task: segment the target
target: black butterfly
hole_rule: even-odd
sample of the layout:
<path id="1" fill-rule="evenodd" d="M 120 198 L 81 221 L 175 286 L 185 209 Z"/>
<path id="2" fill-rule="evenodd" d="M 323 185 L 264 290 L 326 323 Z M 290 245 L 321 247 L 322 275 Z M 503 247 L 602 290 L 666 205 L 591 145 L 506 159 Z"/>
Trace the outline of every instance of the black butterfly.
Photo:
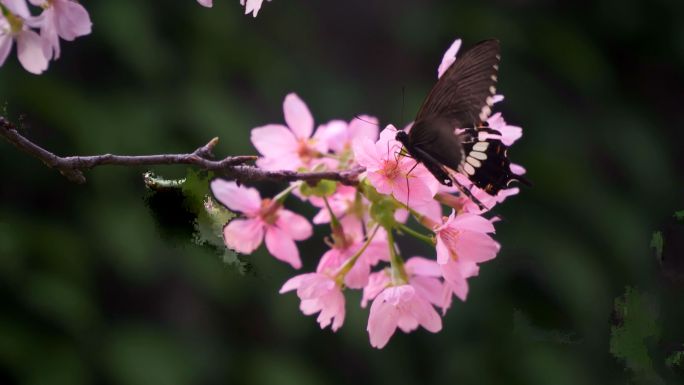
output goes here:
<path id="1" fill-rule="evenodd" d="M 502 135 L 497 131 L 488 127 L 486 121 L 490 114 L 494 99 L 500 55 L 499 40 L 487 40 L 481 42 L 457 57 L 456 61 L 447 69 L 429 93 L 422 106 L 409 133 L 400 130 L 395 138 L 402 143 L 411 157 L 422 164 L 443 184 L 449 186 L 455 183 L 467 194 L 473 198 L 469 191 L 458 184 L 452 174 L 454 170 L 467 176 L 474 185 L 493 195 L 515 180 L 530 184 L 525 178 L 511 173 L 507 151 L 508 147 L 499 140 L 490 136 L 480 139 L 480 133 Z"/>

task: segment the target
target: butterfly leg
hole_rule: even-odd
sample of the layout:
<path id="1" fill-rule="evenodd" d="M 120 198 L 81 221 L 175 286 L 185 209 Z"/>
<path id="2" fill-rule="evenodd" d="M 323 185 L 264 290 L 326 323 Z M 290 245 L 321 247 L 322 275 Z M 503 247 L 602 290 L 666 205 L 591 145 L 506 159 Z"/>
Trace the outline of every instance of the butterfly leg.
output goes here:
<path id="1" fill-rule="evenodd" d="M 454 184 L 456 185 L 460 192 L 461 192 L 465 195 L 482 210 L 485 211 L 490 209 L 484 205 L 481 201 L 474 196 L 468 188 L 460 183 L 456 178 L 452 176 L 451 178 Z"/>

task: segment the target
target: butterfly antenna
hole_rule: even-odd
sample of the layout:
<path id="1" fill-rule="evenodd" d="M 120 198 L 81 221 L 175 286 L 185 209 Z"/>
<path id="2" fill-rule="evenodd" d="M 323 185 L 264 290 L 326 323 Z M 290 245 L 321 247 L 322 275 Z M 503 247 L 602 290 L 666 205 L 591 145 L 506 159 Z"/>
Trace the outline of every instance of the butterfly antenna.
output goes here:
<path id="1" fill-rule="evenodd" d="M 447 173 L 452 181 L 457 187 L 461 193 L 462 193 L 466 196 L 474 203 L 478 206 L 480 210 L 485 211 L 490 209 L 483 204 L 480 200 L 476 198 L 468 188 L 460 183 L 455 176 L 454 177 L 451 173 Z"/>
<path id="2" fill-rule="evenodd" d="M 419 163 L 417 160 L 416 162 L 408 172 L 407 172 L 405 177 L 407 186 L 407 200 L 406 204 L 408 208 L 409 207 L 410 197 L 410 191 L 409 176 L 418 165 Z"/>
<path id="3" fill-rule="evenodd" d="M 357 115 L 354 115 L 354 119 L 360 120 L 366 123 L 373 125 L 377 127 L 379 127 L 379 125 L 378 123 L 367 120 Z"/>

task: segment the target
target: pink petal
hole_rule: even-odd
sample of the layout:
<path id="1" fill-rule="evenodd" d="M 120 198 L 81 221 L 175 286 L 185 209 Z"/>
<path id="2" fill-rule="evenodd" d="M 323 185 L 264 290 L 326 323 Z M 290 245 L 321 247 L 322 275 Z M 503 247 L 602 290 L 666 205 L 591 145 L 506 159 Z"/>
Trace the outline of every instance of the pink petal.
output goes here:
<path id="1" fill-rule="evenodd" d="M 460 260 L 478 263 L 485 262 L 494 258 L 500 249 L 500 245 L 489 236 L 486 234 L 474 232 L 464 232 L 459 234 L 459 238 L 454 247 L 459 259 Z"/>
<path id="2" fill-rule="evenodd" d="M 315 137 L 326 142 L 328 148 L 336 152 L 340 152 L 344 150 L 346 145 L 349 144 L 348 135 L 348 126 L 346 122 L 341 120 L 333 120 L 324 125 L 321 126 L 316 130 Z"/>
<path id="3" fill-rule="evenodd" d="M 311 277 L 314 273 L 308 273 L 306 274 L 301 274 L 289 279 L 281 288 L 279 292 L 280 294 L 297 289 L 299 288 L 303 281 Z"/>
<path id="4" fill-rule="evenodd" d="M 263 225 L 259 220 L 251 219 L 233 219 L 224 229 L 224 241 L 228 247 L 238 252 L 245 254 L 250 254 L 261 244 L 263 237 Z"/>
<path id="5" fill-rule="evenodd" d="M 17 38 L 17 54 L 20 62 L 27 71 L 34 74 L 40 74 L 48 68 L 48 55 L 46 55 L 47 42 L 34 32 L 30 30 L 25 30 L 20 32 Z"/>
<path id="6" fill-rule="evenodd" d="M 438 278 L 422 276 L 415 276 L 410 278 L 410 283 L 414 288 L 417 295 L 431 303 L 438 306 L 441 306 L 443 302 L 443 296 L 444 286 Z M 440 278 L 441 276 L 441 270 L 440 272 Z"/>
<path id="7" fill-rule="evenodd" d="M 463 301 L 466 301 L 469 289 L 468 283 L 466 278 L 461 270 L 461 266 L 467 266 L 464 264 L 460 264 L 453 261 L 452 261 L 442 266 L 442 272 L 446 283 L 457 297 Z M 450 303 L 450 299 L 444 301 Z M 442 305 L 445 309 L 446 306 Z"/>
<path id="8" fill-rule="evenodd" d="M 381 168 L 381 161 L 374 142 L 367 138 L 359 138 L 354 140 L 352 145 L 356 162 L 360 165 L 367 168 L 370 171 L 375 171 Z"/>
<path id="9" fill-rule="evenodd" d="M 396 330 L 399 316 L 399 311 L 393 306 L 384 302 L 380 297 L 376 297 L 371 306 L 368 323 L 367 330 L 369 334 L 371 346 L 380 349 L 384 347 Z"/>
<path id="10" fill-rule="evenodd" d="M 0 35 L 0 66 L 2 66 L 3 65 L 11 50 L 13 41 L 12 37 L 8 35 Z M 0 28 L 2 28 L 2 25 L 0 25 Z"/>
<path id="11" fill-rule="evenodd" d="M 440 78 L 449 67 L 455 62 L 457 53 L 461 46 L 461 39 L 456 39 L 452 44 L 445 53 L 441 62 L 438 68 L 438 78 Z"/>
<path id="12" fill-rule="evenodd" d="M 311 237 L 313 231 L 310 223 L 302 216 L 286 209 L 281 209 L 278 214 L 278 219 L 275 224 L 282 230 L 286 232 L 292 239 L 299 241 L 304 240 Z"/>
<path id="13" fill-rule="evenodd" d="M 295 171 L 302 166 L 302 162 L 300 158 L 296 154 L 292 153 L 288 153 L 274 157 L 266 157 L 258 159 L 256 163 L 258 167 L 267 170 L 275 171 L 284 170 L 288 170 Z"/>
<path id="14" fill-rule="evenodd" d="M 485 233 L 491 233 L 495 231 L 494 227 L 490 221 L 483 217 L 475 214 L 467 213 L 463 213 L 455 217 L 455 218 L 451 223 L 451 227 L 461 230 L 465 230 L 469 231 Z"/>
<path id="15" fill-rule="evenodd" d="M 90 34 L 92 25 L 88 12 L 82 5 L 74 1 L 61 1 L 55 4 L 57 15 L 57 29 L 60 37 L 68 41 L 72 41 L 77 37 Z"/>
<path id="16" fill-rule="evenodd" d="M 522 166 L 521 165 L 512 163 L 510 166 L 510 168 L 511 172 L 517 175 L 523 175 L 526 173 L 526 169 Z M 1 59 L 0 61 L 0 66 L 1 64 Z"/>
<path id="17" fill-rule="evenodd" d="M 425 258 L 416 256 L 411 258 L 406 261 L 405 266 L 410 275 L 417 275 L 433 277 L 441 277 L 441 270 L 439 264 L 432 260 Z"/>
<path id="18" fill-rule="evenodd" d="M 411 315 L 416 319 L 421 326 L 432 333 L 436 333 L 442 329 L 442 323 L 441 318 L 432 305 L 426 300 L 417 295 L 409 302 Z"/>
<path id="19" fill-rule="evenodd" d="M 27 4 L 25 0 L 2 0 L 2 4 L 8 8 L 10 12 L 14 14 L 19 16 L 24 19 L 29 19 L 31 16 Z"/>
<path id="20" fill-rule="evenodd" d="M 267 249 L 276 258 L 282 261 L 289 263 L 294 269 L 300 269 L 302 264 L 300 259 L 298 250 L 292 238 L 284 231 L 275 226 L 269 226 L 266 231 L 265 241 Z"/>
<path id="21" fill-rule="evenodd" d="M 272 157 L 276 158 L 286 154 L 296 153 L 298 148 L 298 144 L 297 140 L 291 131 L 286 127 L 282 125 L 271 124 L 252 129 L 251 134 L 251 142 L 260 153 L 267 157 Z"/>
<path id="22" fill-rule="evenodd" d="M 439 235 L 436 238 L 436 256 L 437 256 L 436 260 L 439 265 L 443 265 L 447 263 L 451 260 L 451 254 L 448 247 Z"/>
<path id="23" fill-rule="evenodd" d="M 311 137 L 314 125 L 313 118 L 306 104 L 294 93 L 290 93 L 285 98 L 283 106 L 285 121 L 294 134 L 297 139 L 307 139 Z"/>
<path id="24" fill-rule="evenodd" d="M 353 141 L 357 138 L 367 138 L 375 142 L 378 139 L 379 131 L 378 119 L 374 117 L 366 115 L 361 115 L 356 117 L 351 120 L 348 126 L 348 136 L 351 141 Z"/>
<path id="25" fill-rule="evenodd" d="M 207 7 L 211 8 L 213 5 L 213 0 L 197 0 L 199 4 L 205 7 Z"/>
<path id="26" fill-rule="evenodd" d="M 253 17 L 256 17 L 262 5 L 263 0 L 246 0 L 245 10 L 245 14 L 253 13 Z M 241 0 L 241 5 L 242 3 L 245 0 Z"/>
<path id="27" fill-rule="evenodd" d="M 262 201 L 259 193 L 256 189 L 239 186 L 234 182 L 217 178 L 211 181 L 210 185 L 212 192 L 218 201 L 225 205 L 231 210 L 244 213 L 248 216 L 256 216 L 260 210 Z"/>

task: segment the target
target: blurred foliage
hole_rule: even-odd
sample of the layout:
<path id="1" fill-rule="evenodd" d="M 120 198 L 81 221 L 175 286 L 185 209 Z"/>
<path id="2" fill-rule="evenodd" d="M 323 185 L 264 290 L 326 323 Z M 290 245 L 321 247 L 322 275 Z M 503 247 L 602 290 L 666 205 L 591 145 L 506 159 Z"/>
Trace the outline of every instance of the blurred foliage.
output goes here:
<path id="1" fill-rule="evenodd" d="M 62 57 L 41 77 L 22 71 L 13 53 L 0 71 L 0 98 L 13 118 L 25 114 L 25 134 L 59 154 L 125 153 L 130 154 L 188 152 L 219 135 L 216 155 L 255 154 L 248 137 L 251 127 L 283 121 L 281 103 L 287 92 L 297 92 L 308 104 L 319 124 L 365 112 L 400 127 L 410 120 L 434 81 L 443 52 L 457 36 L 468 46 L 488 37 L 499 37 L 503 47 L 499 89 L 507 98 L 499 107 L 509 123 L 524 126 L 524 138 L 510 151 L 514 161 L 525 166 L 534 185 L 498 208 L 497 238 L 504 247 L 497 259 L 483 266 L 466 303 L 454 304 L 437 336 L 424 331 L 396 335 L 382 352 L 370 348 L 365 330 L 368 312 L 358 307 L 360 293 L 349 293 L 345 326 L 336 333 L 319 330 L 314 318 L 301 315 L 295 295 L 280 296 L 277 289 L 295 272 L 261 250 L 245 258 L 247 276 L 227 267 L 211 247 L 199 246 L 156 215 L 141 177 L 145 169 L 103 167 L 87 172 L 88 184 L 77 186 L 6 144 L 0 144 L 0 383 L 41 384 L 336 384 L 347 383 L 570 384 L 620 384 L 645 381 L 626 368 L 626 361 L 610 354 L 614 301 L 633 286 L 657 303 L 660 338 L 646 352 L 663 382 L 682 383 L 682 365 L 672 365 L 684 343 L 681 273 L 681 238 L 671 212 L 683 209 L 684 115 L 678 113 L 684 87 L 684 2 L 662 0 L 553 2 L 544 0 L 482 1 L 350 0 L 346 1 L 276 0 L 266 3 L 256 19 L 243 16 L 237 1 L 216 1 L 214 9 L 204 9 L 191 0 L 163 2 L 119 0 L 84 2 L 93 20 L 93 35 L 62 45 Z M 318 225 L 313 239 L 299 243 L 305 271 L 311 271 L 323 252 L 327 228 Z M 192 233 L 192 218 L 171 210 L 182 196 L 170 197 L 159 206 Z M 663 265 L 648 248 L 654 229 L 663 232 Z M 186 167 L 159 167 L 152 171 L 167 180 L 187 177 Z M 406 255 L 429 254 L 423 244 L 405 243 Z M 263 196 L 273 196 L 285 186 L 259 183 Z M 286 205 L 309 216 L 315 212 L 290 197 Z"/>

